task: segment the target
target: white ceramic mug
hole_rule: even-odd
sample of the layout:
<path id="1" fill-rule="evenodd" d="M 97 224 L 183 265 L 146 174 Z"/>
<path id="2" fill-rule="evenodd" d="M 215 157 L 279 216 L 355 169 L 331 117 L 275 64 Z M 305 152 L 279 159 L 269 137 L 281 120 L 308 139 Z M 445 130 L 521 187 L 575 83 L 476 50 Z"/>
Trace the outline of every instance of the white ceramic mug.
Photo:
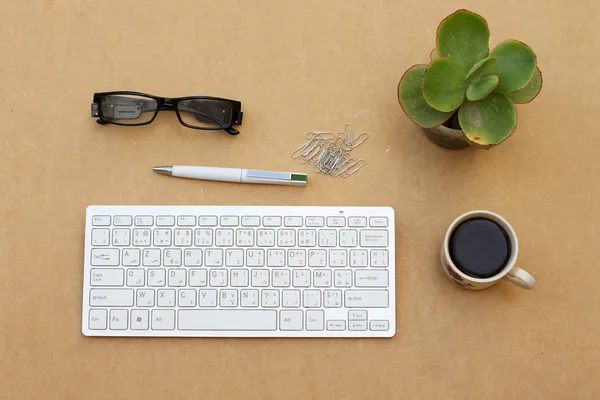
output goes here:
<path id="1" fill-rule="evenodd" d="M 441 253 L 441 259 L 443 268 L 447 276 L 455 283 L 465 288 L 475 290 L 480 289 L 484 289 L 493 285 L 504 279 L 524 289 L 533 289 L 536 283 L 534 277 L 526 271 L 516 266 L 515 265 L 518 254 L 518 242 L 516 234 L 512 226 L 504 218 L 497 214 L 486 210 L 475 210 L 463 214 L 454 220 L 447 230 L 442 246 Z M 459 270 L 452 260 L 450 255 L 449 244 L 452 233 L 458 225 L 465 221 L 474 218 L 484 218 L 493 221 L 503 228 L 509 238 L 511 245 L 511 252 L 509 260 L 506 266 L 497 274 L 491 277 L 483 279 L 470 276 Z"/>

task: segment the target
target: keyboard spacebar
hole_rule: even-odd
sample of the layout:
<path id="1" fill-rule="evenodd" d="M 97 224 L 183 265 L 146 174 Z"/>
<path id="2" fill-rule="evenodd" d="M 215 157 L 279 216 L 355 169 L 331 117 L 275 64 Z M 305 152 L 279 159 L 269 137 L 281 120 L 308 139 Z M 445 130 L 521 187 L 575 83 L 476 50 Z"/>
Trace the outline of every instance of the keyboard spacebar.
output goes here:
<path id="1" fill-rule="evenodd" d="M 277 329 L 277 314 L 276 310 L 180 310 L 178 316 L 178 330 L 215 330 L 252 331 L 272 331 Z"/>

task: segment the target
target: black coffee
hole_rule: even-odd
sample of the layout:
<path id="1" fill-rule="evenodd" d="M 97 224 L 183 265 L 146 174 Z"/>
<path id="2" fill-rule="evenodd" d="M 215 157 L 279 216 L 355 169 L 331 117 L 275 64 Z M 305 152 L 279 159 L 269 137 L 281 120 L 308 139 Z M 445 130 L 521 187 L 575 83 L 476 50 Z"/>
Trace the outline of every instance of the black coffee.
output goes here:
<path id="1" fill-rule="evenodd" d="M 511 246 L 509 238 L 503 228 L 493 221 L 483 218 L 476 218 L 461 222 L 451 235 L 449 246 L 451 259 L 460 271 L 468 275 L 477 278 L 489 278 L 501 272 L 508 262 L 511 254 Z"/>

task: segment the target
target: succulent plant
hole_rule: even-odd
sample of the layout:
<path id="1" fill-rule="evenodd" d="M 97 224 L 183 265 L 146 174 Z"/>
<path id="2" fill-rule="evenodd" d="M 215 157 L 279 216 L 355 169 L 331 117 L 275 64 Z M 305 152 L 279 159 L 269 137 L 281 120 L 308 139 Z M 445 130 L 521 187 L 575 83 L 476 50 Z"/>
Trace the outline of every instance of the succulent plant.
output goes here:
<path id="1" fill-rule="evenodd" d="M 537 65 L 537 57 L 530 47 L 517 40 L 507 40 L 500 43 L 490 52 L 489 47 L 490 32 L 486 20 L 477 14 L 461 9 L 450 15 L 441 22 L 437 30 L 436 46 L 430 55 L 431 63 L 414 65 L 405 72 L 398 86 L 398 99 L 405 113 L 416 124 L 424 128 L 432 128 L 445 123 L 456 114 L 465 138 L 471 145 L 483 148 L 489 148 L 502 142 L 514 132 L 517 124 L 517 114 L 514 104 L 528 103 L 538 95 L 542 86 L 542 75 Z"/>

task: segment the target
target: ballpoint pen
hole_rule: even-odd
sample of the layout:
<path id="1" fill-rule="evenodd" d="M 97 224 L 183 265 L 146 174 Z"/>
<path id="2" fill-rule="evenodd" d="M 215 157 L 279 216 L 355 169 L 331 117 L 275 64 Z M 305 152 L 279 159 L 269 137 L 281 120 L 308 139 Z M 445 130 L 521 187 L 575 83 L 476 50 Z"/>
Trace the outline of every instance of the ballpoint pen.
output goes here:
<path id="1" fill-rule="evenodd" d="M 268 171 L 248 169 L 214 167 L 200 166 L 160 166 L 152 168 L 155 172 L 170 176 L 195 179 L 242 183 L 247 183 L 270 184 L 296 186 L 307 186 L 307 174 L 301 173 Z"/>

